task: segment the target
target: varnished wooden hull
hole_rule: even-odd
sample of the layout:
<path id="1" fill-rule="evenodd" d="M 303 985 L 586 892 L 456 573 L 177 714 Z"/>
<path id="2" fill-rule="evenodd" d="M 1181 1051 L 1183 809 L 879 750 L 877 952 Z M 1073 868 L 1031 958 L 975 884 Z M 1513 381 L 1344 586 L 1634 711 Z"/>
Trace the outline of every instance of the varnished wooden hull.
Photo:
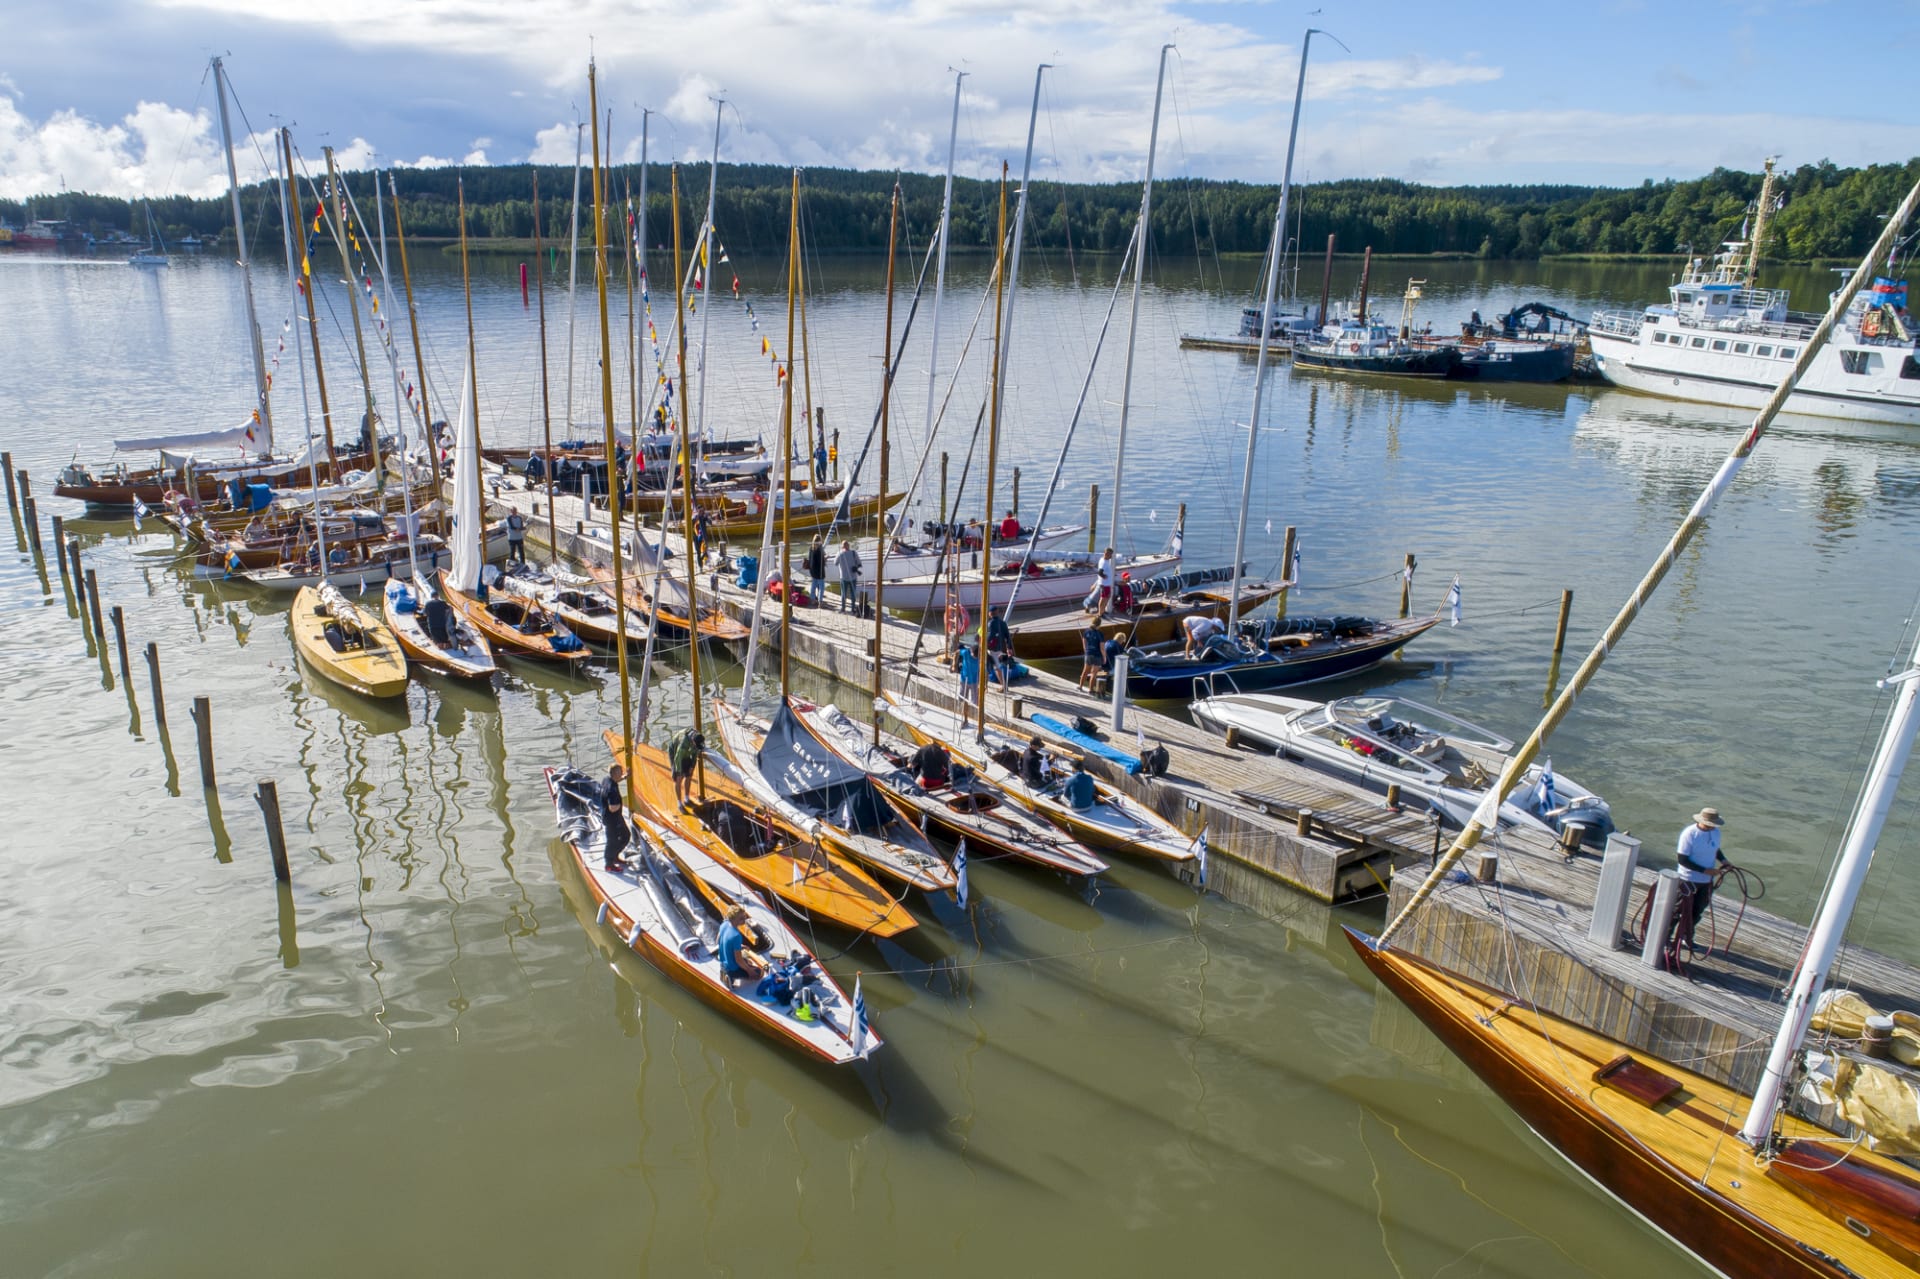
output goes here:
<path id="1" fill-rule="evenodd" d="M 645 616 L 664 638 L 686 638 L 693 623 L 683 614 L 664 604 L 656 609 L 641 585 L 640 575 L 629 572 L 625 576 L 626 601 L 629 607 Z M 746 643 L 752 634 L 749 628 L 714 605 L 701 605 L 698 625 L 699 637 L 704 641 L 729 645 Z M 612 569 L 592 564 L 587 571 L 611 592 L 613 588 Z"/>
<path id="2" fill-rule="evenodd" d="M 1755 1163 L 1738 1136 L 1748 1099 L 1716 1083 L 1533 1010 L 1501 993 L 1449 974 L 1347 929 L 1349 940 L 1370 970 L 1539 1135 L 1591 1179 L 1701 1260 L 1731 1279 L 1785 1279 L 1792 1276 L 1847 1277 L 1914 1276 L 1916 1271 L 1849 1228 Z M 1672 1099 L 1651 1107 L 1597 1080 L 1595 1073 L 1624 1054 L 1682 1085 Z M 1857 1147 L 1847 1157 L 1863 1169 L 1892 1179 L 1907 1176 L 1896 1164 Z M 1811 1126 L 1787 1116 L 1781 1123 L 1788 1137 L 1826 1136 Z"/>
<path id="3" fill-rule="evenodd" d="M 1135 647 L 1185 640 L 1183 624 L 1190 617 L 1202 616 L 1224 619 L 1228 610 L 1227 592 L 1192 591 L 1172 601 L 1155 600 L 1144 602 L 1136 612 L 1126 617 L 1110 616 L 1097 624 L 1103 635 Z M 1061 616 L 1038 618 L 1011 625 L 1015 657 L 1032 660 L 1065 659 L 1082 655 L 1082 634 L 1092 620 L 1088 613 L 1077 612 Z M 1244 584 L 1240 594 L 1243 615 L 1269 600 L 1285 588 L 1275 581 Z"/>
<path id="4" fill-rule="evenodd" d="M 383 699 L 404 696 L 408 681 L 405 657 L 391 630 L 367 613 L 363 622 L 366 639 L 364 647 L 337 651 L 325 640 L 325 626 L 331 618 L 320 605 L 318 593 L 304 588 L 296 596 L 289 618 L 295 649 L 310 668 L 327 680 L 368 698 Z"/>
<path id="5" fill-rule="evenodd" d="M 553 632 L 526 633 L 496 617 L 485 603 L 450 586 L 447 573 L 440 574 L 440 589 L 448 603 L 500 653 L 574 667 L 591 656 L 584 647 L 564 651 L 553 646 Z M 524 607 L 525 602 L 510 596 L 506 597 Z"/>

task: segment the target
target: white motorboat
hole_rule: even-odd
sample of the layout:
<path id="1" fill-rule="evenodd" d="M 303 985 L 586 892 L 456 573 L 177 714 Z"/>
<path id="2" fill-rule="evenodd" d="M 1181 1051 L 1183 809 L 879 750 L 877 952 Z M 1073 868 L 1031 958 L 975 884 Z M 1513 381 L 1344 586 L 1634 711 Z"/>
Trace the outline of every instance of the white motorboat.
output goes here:
<path id="1" fill-rule="evenodd" d="M 1097 557 L 1082 553 L 1064 555 L 1057 552 L 1030 562 L 1023 574 L 1017 561 L 996 568 L 988 594 L 989 607 L 1001 611 L 1012 600 L 1015 610 L 1053 608 L 1081 602 L 1097 587 Z M 949 575 L 928 573 L 901 579 L 889 578 L 879 585 L 882 606 L 900 611 L 928 613 L 944 609 L 948 603 Z M 1115 578 L 1124 570 L 1140 581 L 1170 570 L 1181 561 L 1175 554 L 1115 558 Z M 982 586 L 976 574 L 960 573 L 953 581 L 959 603 L 968 611 L 979 608 Z"/>
<path id="2" fill-rule="evenodd" d="M 1427 804 L 1455 826 L 1467 822 L 1510 756 L 1515 744 L 1484 728 L 1430 706 L 1390 696 L 1357 696 L 1322 702 L 1270 694 L 1219 694 L 1192 702 L 1189 708 L 1198 723 L 1223 735 L 1232 728 L 1238 741 L 1263 747 L 1381 792 L 1396 783 L 1403 797 Z M 1576 782 L 1554 773 L 1548 764 L 1530 766 L 1501 810 L 1502 822 L 1559 833 L 1578 826 L 1584 843 L 1602 846 L 1614 827 L 1607 802 Z"/>

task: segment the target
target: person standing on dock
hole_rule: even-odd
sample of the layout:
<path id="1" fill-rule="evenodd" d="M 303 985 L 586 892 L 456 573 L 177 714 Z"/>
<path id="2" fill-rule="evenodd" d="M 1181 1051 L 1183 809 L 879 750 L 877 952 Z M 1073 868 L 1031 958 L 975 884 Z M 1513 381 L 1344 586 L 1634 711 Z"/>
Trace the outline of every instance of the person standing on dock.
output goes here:
<path id="1" fill-rule="evenodd" d="M 704 566 L 709 528 L 709 517 L 704 509 L 696 509 L 694 524 L 694 544 L 697 563 Z"/>
<path id="2" fill-rule="evenodd" d="M 805 567 L 810 580 L 810 592 L 814 606 L 818 607 L 823 603 L 825 595 L 827 571 L 826 553 L 821 536 L 816 534 L 813 538 L 805 557 Z"/>
<path id="3" fill-rule="evenodd" d="M 508 541 L 508 558 L 510 562 L 525 563 L 525 537 L 527 520 L 516 507 L 509 511 L 506 522 Z"/>
<path id="4" fill-rule="evenodd" d="M 980 662 L 972 647 L 963 643 L 959 647 L 957 655 L 957 670 L 960 682 L 960 694 L 963 707 L 962 725 L 967 722 L 967 715 L 975 706 L 978 681 L 980 674 Z"/>
<path id="5" fill-rule="evenodd" d="M 1716 809 L 1707 806 L 1695 814 L 1692 823 L 1680 833 L 1677 848 L 1678 873 L 1687 886 L 1688 899 L 1682 908 L 1689 912 L 1684 924 L 1684 939 L 1690 952 L 1695 949 L 1694 933 L 1711 900 L 1720 877 L 1730 865 L 1721 850 L 1721 828 L 1725 823 Z"/>
<path id="6" fill-rule="evenodd" d="M 849 541 L 843 541 L 841 549 L 833 561 L 837 568 L 842 590 L 840 612 L 853 612 L 858 579 L 862 570 L 861 557 Z"/>
<path id="7" fill-rule="evenodd" d="M 608 776 L 599 786 L 596 797 L 600 809 L 605 837 L 603 864 L 608 873 L 616 873 L 627 868 L 621 855 L 631 840 L 631 829 L 624 812 L 623 795 L 626 770 L 621 763 L 616 762 L 611 766 Z"/>
<path id="8" fill-rule="evenodd" d="M 1106 637 L 1097 625 L 1089 624 L 1081 633 L 1083 648 L 1083 667 L 1079 680 L 1081 690 L 1090 693 L 1097 693 L 1099 678 L 1105 670 L 1106 657 L 1105 652 Z"/>

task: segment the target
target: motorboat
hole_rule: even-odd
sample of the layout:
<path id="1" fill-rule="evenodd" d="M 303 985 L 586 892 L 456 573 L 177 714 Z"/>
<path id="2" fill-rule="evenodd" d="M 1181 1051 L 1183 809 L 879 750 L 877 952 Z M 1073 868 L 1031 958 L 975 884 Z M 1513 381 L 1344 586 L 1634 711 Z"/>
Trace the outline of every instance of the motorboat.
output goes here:
<path id="1" fill-rule="evenodd" d="M 1514 743 L 1478 725 L 1422 703 L 1385 695 L 1362 695 L 1322 702 L 1270 694 L 1230 693 L 1195 700 L 1189 707 L 1196 721 L 1216 733 L 1234 732 L 1239 742 L 1269 749 L 1380 792 L 1396 784 L 1404 800 L 1424 802 L 1451 824 L 1464 826 L 1510 758 Z M 1500 812 L 1504 822 L 1560 834 L 1578 827 L 1582 843 L 1601 847 L 1614 827 L 1607 802 L 1577 782 L 1553 772 L 1550 762 L 1529 766 Z"/>

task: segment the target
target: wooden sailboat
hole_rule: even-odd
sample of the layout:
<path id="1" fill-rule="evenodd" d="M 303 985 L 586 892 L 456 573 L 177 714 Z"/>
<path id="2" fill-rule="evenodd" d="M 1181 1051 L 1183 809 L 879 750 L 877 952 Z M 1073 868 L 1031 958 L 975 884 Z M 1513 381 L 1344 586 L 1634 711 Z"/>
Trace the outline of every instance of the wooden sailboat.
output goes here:
<path id="1" fill-rule="evenodd" d="M 855 1004 L 767 903 L 744 881 L 691 840 L 638 814 L 631 818 L 637 837 L 625 848 L 625 870 L 607 871 L 604 858 L 606 834 L 598 808 L 587 790 L 592 780 L 575 770 L 544 769 L 559 826 L 598 913 L 598 922 L 611 928 L 620 941 L 677 984 L 733 1020 L 809 1056 L 835 1065 L 867 1057 L 882 1042 L 874 1031 L 855 1029 Z M 766 948 L 760 953 L 775 972 L 788 975 L 785 1003 L 757 998 L 755 983 L 730 981 L 721 966 L 716 937 L 727 909 L 736 905 L 746 909 L 751 929 Z"/>
<path id="2" fill-rule="evenodd" d="M 393 631 L 370 612 L 351 602 L 332 585 L 302 589 L 295 598 L 289 621 L 296 650 L 311 668 L 328 680 L 370 698 L 402 697 L 408 684 L 405 656 Z"/>
<path id="3" fill-rule="evenodd" d="M 702 641 L 729 645 L 745 643 L 751 636 L 750 629 L 715 605 L 706 603 L 689 606 L 691 595 L 683 583 L 653 572 L 648 558 L 658 553 L 640 538 L 634 543 L 640 550 L 635 559 L 636 567 L 643 570 L 624 583 L 623 594 L 629 608 L 642 616 L 664 636 L 684 638 L 695 629 Z M 613 573 L 607 566 L 590 564 L 587 571 L 593 579 L 609 587 L 613 587 Z M 658 594 L 650 586 L 658 576 Z"/>
<path id="4" fill-rule="evenodd" d="M 571 665 L 585 661 L 591 655 L 585 644 L 531 600 L 488 590 L 482 558 L 481 525 L 484 515 L 480 473 L 480 450 L 477 417 L 477 374 L 474 368 L 470 289 L 468 295 L 468 360 L 462 388 L 454 466 L 454 528 L 451 567 L 439 573 L 438 585 L 447 603 L 492 645 L 506 655 Z M 460 200 L 462 263 L 466 271 L 464 203 L 463 191 Z"/>
<path id="5" fill-rule="evenodd" d="M 1812 1015 L 1838 953 L 1920 724 L 1920 643 L 1893 679 L 1894 701 L 1814 919 L 1764 1070 L 1751 1097 L 1531 1007 L 1523 994 L 1497 991 L 1446 973 L 1433 963 L 1394 947 L 1392 939 L 1495 820 L 1499 808 L 1727 489 L 1855 296 L 1920 202 L 1916 184 L 1762 409 L 1533 734 L 1513 755 L 1474 816 L 1377 940 L 1349 930 L 1349 938 L 1366 965 L 1539 1134 L 1580 1170 L 1719 1273 L 1741 1279 L 1920 1275 L 1920 1173 L 1785 1113 L 1786 1102 L 1810 1076 L 1806 1039 Z M 1873 1135 L 1876 1115 L 1843 1107 L 1846 1117 Z M 1872 1066 L 1841 1058 L 1839 1070 L 1856 1073 Z"/>

